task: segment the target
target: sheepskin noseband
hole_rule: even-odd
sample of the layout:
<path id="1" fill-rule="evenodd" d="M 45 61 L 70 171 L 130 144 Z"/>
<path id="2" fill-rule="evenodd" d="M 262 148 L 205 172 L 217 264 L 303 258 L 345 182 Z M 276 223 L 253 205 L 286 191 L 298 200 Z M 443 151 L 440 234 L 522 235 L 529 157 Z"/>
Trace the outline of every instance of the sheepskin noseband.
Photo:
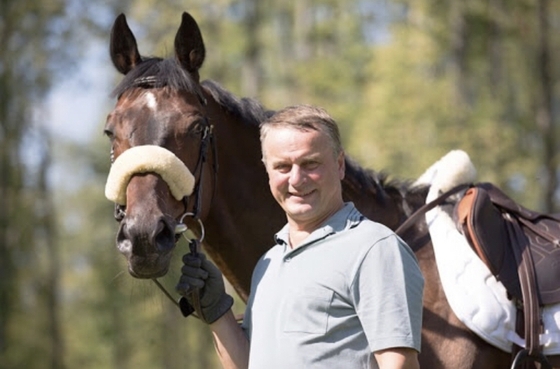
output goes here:
<path id="1" fill-rule="evenodd" d="M 154 145 L 144 145 L 133 147 L 123 152 L 115 161 L 112 165 L 109 173 L 105 189 L 105 196 L 110 200 L 120 205 L 126 205 L 126 189 L 131 178 L 134 174 L 151 172 L 159 174 L 168 185 L 171 192 L 175 199 L 180 200 L 192 193 L 194 187 L 195 181 L 194 177 L 182 161 L 174 154 L 170 151 L 162 147 Z"/>

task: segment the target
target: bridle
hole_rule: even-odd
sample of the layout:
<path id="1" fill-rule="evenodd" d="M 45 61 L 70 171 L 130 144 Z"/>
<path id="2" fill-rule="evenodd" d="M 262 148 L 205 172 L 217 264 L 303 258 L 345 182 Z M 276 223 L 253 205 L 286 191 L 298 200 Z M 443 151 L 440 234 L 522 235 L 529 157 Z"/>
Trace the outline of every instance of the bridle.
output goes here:
<path id="1" fill-rule="evenodd" d="M 213 126 L 209 124 L 207 117 L 205 116 L 198 159 L 193 174 L 197 178 L 193 192 L 194 199 L 193 210 L 189 213 L 189 197 L 185 196 L 183 200 L 185 211 L 175 228 L 176 243 L 181 235 L 188 241 L 190 254 L 199 258 L 198 252 L 200 245 L 204 239 L 205 235 L 204 225 L 200 218 L 200 214 L 202 207 L 202 196 L 204 167 L 208 158 L 208 151 L 212 149 L 213 161 L 212 170 L 214 178 L 212 191 L 215 192 L 218 167 L 217 164 L 216 146 L 214 142 L 213 130 Z M 184 316 L 187 317 L 196 312 L 196 318 L 204 319 L 200 303 L 200 295 L 197 287 L 190 290 L 193 305 L 189 304 L 186 298 L 182 296 L 177 303 L 160 283 L 155 279 L 153 279 L 154 283 L 178 306 Z M 184 221 L 186 217 L 191 217 L 198 222 L 200 230 L 200 234 L 197 239 L 192 232 L 188 232 L 189 230 Z M 203 100 L 201 105 L 206 106 L 206 100 Z"/>
<path id="2" fill-rule="evenodd" d="M 201 142 L 198 159 L 193 174 L 197 180 L 193 192 L 194 199 L 193 210 L 189 212 L 189 197 L 185 196 L 182 201 L 184 205 L 185 211 L 183 215 L 179 218 L 179 222 L 176 227 L 175 231 L 176 235 L 180 235 L 187 231 L 184 221 L 185 218 L 190 217 L 199 222 L 201 226 L 201 230 L 200 243 L 204 237 L 204 229 L 201 220 L 199 218 L 202 206 L 202 187 L 204 168 L 208 158 L 208 153 L 209 149 L 212 149 L 213 161 L 212 171 L 214 176 L 213 185 L 213 192 L 215 192 L 216 186 L 216 180 L 218 168 L 216 157 L 216 147 L 214 143 L 213 129 L 213 125 L 210 125 L 206 116 L 204 118 L 204 128 L 201 133 Z M 206 106 L 205 100 L 203 106 Z"/>
<path id="3" fill-rule="evenodd" d="M 175 228 L 175 242 L 177 243 L 182 235 L 186 239 L 189 245 L 189 251 L 194 257 L 199 257 L 198 253 L 200 246 L 204 239 L 205 235 L 204 225 L 200 217 L 202 207 L 204 167 L 208 159 L 208 152 L 212 150 L 213 161 L 212 164 L 213 182 L 212 189 L 212 200 L 216 190 L 218 166 L 217 159 L 217 152 L 213 130 L 213 125 L 210 124 L 206 115 L 203 116 L 203 127 L 201 134 L 199 154 L 195 168 L 192 174 L 196 179 L 193 193 L 189 196 L 184 196 L 182 200 L 184 207 L 184 213 L 180 216 Z M 191 295 L 193 305 L 189 304 L 185 297 L 181 297 L 177 302 L 173 297 L 159 281 L 154 278 L 152 280 L 158 287 L 174 304 L 178 306 L 182 313 L 186 317 L 192 315 L 201 319 L 204 319 L 201 308 L 199 290 L 194 287 L 187 293 Z M 157 80 L 154 78 L 139 78 L 135 86 L 140 86 L 148 88 L 152 88 L 157 86 Z M 126 216 L 126 205 L 115 204 L 114 217 L 120 223 Z M 192 218 L 200 227 L 198 238 L 195 233 L 188 228 L 185 222 L 186 218 Z M 207 100 L 199 90 L 197 96 L 202 107 L 207 107 Z M 191 199 L 195 199 L 191 210 L 189 210 L 189 203 Z M 114 156 L 113 149 L 111 149 L 111 162 L 114 162 Z"/>
<path id="4" fill-rule="evenodd" d="M 216 188 L 216 182 L 218 169 L 217 162 L 217 152 L 213 134 L 213 126 L 209 124 L 208 118 L 204 115 L 204 127 L 202 134 L 199 154 L 193 175 L 197 178 L 193 192 L 194 199 L 193 210 L 189 212 L 189 201 L 190 197 L 186 196 L 183 199 L 185 211 L 175 228 L 176 242 L 178 241 L 181 235 L 186 239 L 189 245 L 189 251 L 192 256 L 199 257 L 198 252 L 200 245 L 204 239 L 205 235 L 204 225 L 200 218 L 200 214 L 202 207 L 202 197 L 204 167 L 208 158 L 208 151 L 212 149 L 213 160 L 212 171 L 214 178 L 212 192 L 212 199 Z M 200 302 L 200 294 L 198 288 L 193 288 L 187 293 L 191 294 L 193 305 L 190 304 L 185 297 L 181 297 L 177 303 L 160 283 L 155 279 L 153 279 L 154 283 L 163 291 L 165 295 L 173 301 L 179 308 L 184 317 L 187 317 L 194 313 L 200 319 L 204 319 Z M 197 239 L 192 232 L 188 232 L 189 230 L 184 221 L 188 216 L 199 223 L 200 234 Z M 201 103 L 206 106 L 205 98 Z"/>

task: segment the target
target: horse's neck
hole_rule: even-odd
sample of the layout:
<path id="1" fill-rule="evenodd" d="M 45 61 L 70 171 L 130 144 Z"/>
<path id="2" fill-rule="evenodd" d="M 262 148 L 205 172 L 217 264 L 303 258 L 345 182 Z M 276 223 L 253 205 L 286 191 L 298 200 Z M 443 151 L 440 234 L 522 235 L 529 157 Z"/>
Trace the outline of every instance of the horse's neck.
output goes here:
<path id="1" fill-rule="evenodd" d="M 384 175 L 363 169 L 356 164 L 352 163 L 347 163 L 347 168 L 345 178 L 343 182 L 343 192 L 345 200 L 353 201 L 358 208 L 366 217 L 383 224 L 394 230 L 408 218 L 413 212 L 424 204 L 426 193 L 426 189 L 417 187 L 411 187 L 407 181 L 387 181 Z"/>
<path id="2" fill-rule="evenodd" d="M 224 115 L 220 117 L 214 117 L 216 138 L 218 166 L 217 184 L 210 211 L 206 220 L 207 250 L 240 295 L 245 298 L 248 294 L 252 270 L 257 261 L 273 244 L 273 235 L 282 227 L 286 220 L 285 215 L 270 193 L 267 174 L 261 161 L 261 154 L 258 127 L 239 121 L 232 121 L 231 117 Z"/>
<path id="3" fill-rule="evenodd" d="M 401 216 L 399 212 L 399 208 L 394 198 L 385 192 L 385 190 L 371 175 L 352 163 L 347 163 L 345 177 L 342 184 L 344 200 L 353 202 L 360 212 L 368 218 L 385 225 L 394 230 L 399 224 Z M 400 197 L 397 202 L 401 201 Z"/>

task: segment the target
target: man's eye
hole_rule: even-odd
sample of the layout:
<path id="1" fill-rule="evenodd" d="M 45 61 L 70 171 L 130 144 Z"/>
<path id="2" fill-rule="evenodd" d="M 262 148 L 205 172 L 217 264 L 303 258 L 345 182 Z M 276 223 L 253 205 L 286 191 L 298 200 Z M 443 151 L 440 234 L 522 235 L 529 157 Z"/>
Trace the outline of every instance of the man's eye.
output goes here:
<path id="1" fill-rule="evenodd" d="M 319 165 L 319 163 L 317 162 L 308 162 L 303 165 L 303 167 L 307 170 L 312 170 L 316 169 Z"/>
<path id="2" fill-rule="evenodd" d="M 282 173 L 286 173 L 290 171 L 291 167 L 291 166 L 284 164 L 279 164 L 274 167 L 274 169 Z"/>

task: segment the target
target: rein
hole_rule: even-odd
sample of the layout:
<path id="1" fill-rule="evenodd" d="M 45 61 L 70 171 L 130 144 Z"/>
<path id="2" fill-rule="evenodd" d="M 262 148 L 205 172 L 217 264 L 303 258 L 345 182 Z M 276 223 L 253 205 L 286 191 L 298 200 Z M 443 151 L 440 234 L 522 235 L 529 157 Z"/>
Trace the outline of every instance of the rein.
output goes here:
<path id="1" fill-rule="evenodd" d="M 472 185 L 470 184 L 461 184 L 452 188 L 439 196 L 435 199 L 419 208 L 402 223 L 395 231 L 395 233 L 402 237 L 409 228 L 414 224 L 426 213 L 437 206 L 443 204 L 447 199 L 449 197 L 461 191 L 466 189 Z"/>

